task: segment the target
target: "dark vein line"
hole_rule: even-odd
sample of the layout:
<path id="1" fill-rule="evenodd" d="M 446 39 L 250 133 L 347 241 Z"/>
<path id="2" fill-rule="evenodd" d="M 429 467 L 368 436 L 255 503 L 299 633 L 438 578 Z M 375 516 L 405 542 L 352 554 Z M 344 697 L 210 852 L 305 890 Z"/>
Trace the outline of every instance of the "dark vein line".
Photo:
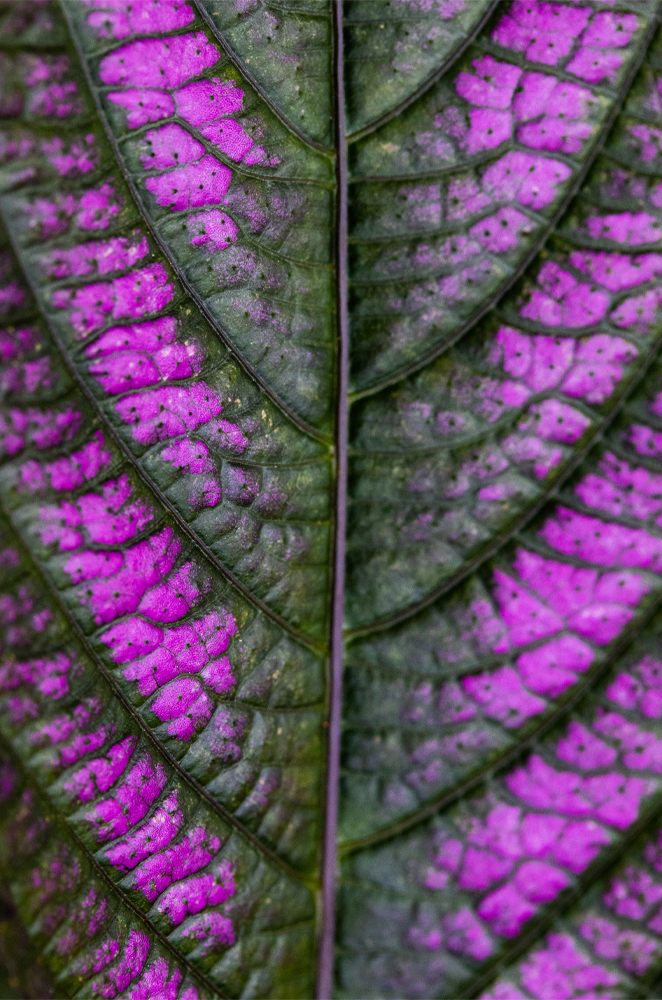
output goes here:
<path id="1" fill-rule="evenodd" d="M 581 501 L 575 493 L 570 491 L 561 493 L 556 499 L 565 507 L 573 511 L 590 517 L 606 525 L 615 524 L 638 530 L 644 530 L 649 536 L 662 540 L 662 526 L 647 518 L 640 518 L 622 511 L 617 513 L 600 508 L 595 507 Z M 572 557 L 564 553 L 559 553 L 554 549 L 555 554 L 558 554 L 563 561 L 573 562 Z M 553 551 L 545 542 L 546 552 Z M 659 474 L 659 466 L 655 471 Z"/>
<path id="2" fill-rule="evenodd" d="M 404 444 L 399 448 L 386 449 L 382 450 L 378 449 L 350 447 L 349 452 L 350 458 L 360 461 L 382 460 L 388 458 L 398 461 L 412 457 L 418 458 L 452 452 L 469 447 L 477 448 L 491 438 L 497 438 L 512 430 L 525 414 L 530 406 L 548 400 L 553 400 L 567 404 L 568 398 L 555 387 L 549 390 L 541 390 L 532 394 L 525 402 L 501 414 L 493 424 L 485 426 L 471 433 L 459 433 L 448 441 L 441 440 L 437 443 L 423 446 Z M 580 398 L 572 398 L 573 407 L 594 422 L 597 413 Z M 350 501 L 353 506 L 359 506 L 375 503 L 372 497 L 358 499 L 354 496 Z M 477 369 L 475 375 L 482 377 L 491 377 L 491 372 Z M 622 336 L 624 331 L 608 329 L 616 336 Z M 375 501 L 379 503 L 388 503 L 388 501 Z"/>
<path id="3" fill-rule="evenodd" d="M 658 593 L 645 613 L 624 630 L 612 647 L 610 652 L 594 671 L 590 672 L 572 689 L 567 697 L 521 742 L 508 750 L 500 757 L 482 770 L 466 779 L 452 790 L 434 798 L 418 809 L 394 823 L 371 834 L 341 843 L 338 849 L 342 857 L 386 841 L 413 828 L 436 813 L 449 808 L 465 795 L 474 791 L 487 781 L 501 774 L 534 748 L 535 744 L 566 717 L 607 673 L 618 659 L 626 653 L 632 641 L 650 622 L 662 607 L 662 593 Z"/>
<path id="4" fill-rule="evenodd" d="M 336 311 L 337 337 L 335 461 L 336 483 L 333 570 L 333 591 L 330 626 L 330 655 L 327 673 L 328 697 L 327 787 L 325 804 L 320 937 L 317 989 L 318 1000 L 329 1000 L 333 993 L 337 872 L 337 836 L 342 725 L 342 686 L 344 651 L 343 629 L 347 516 L 348 444 L 349 413 L 348 404 L 349 360 L 348 271 L 348 223 L 347 146 L 345 134 L 344 52 L 343 43 L 343 2 L 337 0 L 334 4 L 334 48 L 336 155 L 337 192 L 336 197 Z"/>
<path id="5" fill-rule="evenodd" d="M 355 175 L 349 178 L 348 182 L 350 186 L 366 183 L 375 184 L 381 184 L 434 179 L 463 170 L 478 168 L 494 161 L 495 154 L 493 149 L 489 151 L 467 155 L 463 160 L 450 162 L 429 170 L 381 175 L 375 174 Z M 583 160 L 572 157 L 561 150 L 553 152 L 553 157 L 547 150 L 536 150 L 537 154 L 546 159 L 553 159 L 564 163 L 573 171 L 581 168 Z M 531 148 L 519 142 L 515 139 L 511 139 L 506 146 L 502 148 L 502 152 L 518 151 L 525 152 L 530 154 Z"/>
<path id="6" fill-rule="evenodd" d="M 175 114 L 158 120 L 158 125 L 176 124 L 203 145 L 206 151 L 212 155 L 221 163 L 245 178 L 256 181 L 269 182 L 277 181 L 285 183 L 295 184 L 299 183 L 328 190 L 333 189 L 333 182 L 314 178 L 292 176 L 261 173 L 254 170 L 247 169 L 242 163 L 233 160 L 217 146 L 204 136 L 185 119 Z M 143 137 L 148 131 L 153 130 L 155 122 L 151 121 L 137 127 L 118 139 L 118 143 L 127 144 Z M 115 88 L 99 86 L 98 91 L 106 97 Z M 179 168 L 175 166 L 162 171 L 158 176 L 169 173 Z M 180 215 L 186 215 L 188 210 L 181 210 Z M 195 79 L 207 79 L 200 74 Z"/>
<path id="7" fill-rule="evenodd" d="M 446 222 L 434 228 L 415 230 L 398 234 L 384 234 L 372 237 L 364 236 L 349 236 L 349 244 L 355 248 L 387 246 L 393 244 L 398 247 L 404 242 L 427 239 L 431 240 L 464 235 L 466 231 L 466 221 Z M 351 286 L 390 283 L 394 285 L 407 283 L 418 276 L 418 272 L 412 272 L 411 276 L 397 277 L 388 276 L 384 278 L 351 278 Z M 522 206 L 522 214 L 537 225 L 546 225 L 547 220 L 544 216 L 527 206 Z M 482 222 L 494 208 L 492 204 L 474 215 L 475 223 Z M 441 267 L 452 268 L 457 265 L 446 264 L 437 266 L 436 272 L 431 269 L 420 271 L 423 276 L 432 275 L 440 271 Z M 654 246 L 660 246 L 657 240 Z"/>
<path id="8" fill-rule="evenodd" d="M 646 56 L 649 45 L 660 21 L 660 8 L 658 7 L 642 39 L 609 114 L 605 120 L 599 137 L 574 179 L 564 198 L 546 227 L 524 256 L 513 273 L 471 316 L 451 337 L 432 347 L 410 363 L 401 367 L 378 381 L 350 393 L 350 403 L 374 394 L 414 373 L 450 348 L 477 324 L 504 296 L 522 275 L 551 235 L 580 189 L 595 160 L 600 153 L 616 121 L 634 78 Z M 390 179 L 385 177 L 382 181 Z"/>
<path id="9" fill-rule="evenodd" d="M 347 629 L 345 635 L 347 641 L 366 636 L 402 623 L 429 606 L 458 585 L 501 549 L 504 545 L 521 531 L 559 491 L 592 450 L 600 445 L 604 434 L 620 413 L 656 361 L 662 342 L 662 334 L 659 334 L 634 368 L 632 378 L 623 389 L 619 398 L 610 413 L 594 427 L 587 442 L 581 449 L 577 449 L 562 472 L 539 497 L 529 509 L 521 514 L 516 523 L 504 533 L 500 533 L 477 555 L 466 563 L 445 581 L 418 601 L 396 612 L 368 624 Z"/>
<path id="10" fill-rule="evenodd" d="M 328 445 L 329 437 L 306 421 L 286 404 L 274 391 L 265 380 L 238 351 L 232 340 L 208 308 L 205 302 L 181 270 L 173 255 L 161 237 L 153 221 L 148 213 L 138 190 L 119 150 L 118 143 L 105 114 L 86 57 L 72 26 L 66 3 L 60 0 L 63 13 L 70 31 L 70 36 L 82 68 L 99 117 L 114 155 L 115 161 L 131 194 L 143 220 L 156 244 L 169 263 L 177 280 L 188 293 L 211 327 L 216 333 L 245 372 L 284 415 L 307 436 Z"/>
<path id="11" fill-rule="evenodd" d="M 183 953 L 179 953 L 165 934 L 159 931 L 144 912 L 139 909 L 127 896 L 118 884 L 113 882 L 104 866 L 99 863 L 94 855 L 86 846 L 69 822 L 67 818 L 41 785 L 37 783 L 34 773 L 28 771 L 12 743 L 4 736 L 0 736 L 0 744 L 4 744 L 5 752 L 23 774 L 22 786 L 31 785 L 36 788 L 39 798 L 45 802 L 44 812 L 54 814 L 57 823 L 63 827 L 80 852 L 84 856 L 99 878 L 105 882 L 127 908 L 135 914 L 140 921 L 172 956 L 177 963 L 185 966 L 191 975 L 223 1000 L 228 1000 L 228 996 L 206 976 L 204 972 L 196 968 Z"/>
<path id="12" fill-rule="evenodd" d="M 191 776 L 160 742 L 139 712 L 120 689 L 112 673 L 106 667 L 39 560 L 34 556 L 20 529 L 14 522 L 9 511 L 0 502 L 0 509 L 17 536 L 43 583 L 45 589 L 57 606 L 64 619 L 85 651 L 90 662 L 94 664 L 110 686 L 116 698 L 159 755 L 163 757 L 173 769 L 226 823 L 234 828 L 274 865 L 283 871 L 289 878 L 312 887 L 310 878 L 292 867 L 264 843 L 228 810 L 222 805 L 195 779 Z"/>
<path id="13" fill-rule="evenodd" d="M 149 477 L 135 456 L 109 422 L 98 401 L 71 360 L 57 328 L 45 309 L 43 314 L 53 340 L 59 351 L 70 374 L 99 418 L 102 425 L 124 458 L 146 486 L 173 518 L 181 531 L 207 561 L 211 563 L 238 592 L 258 610 L 273 621 L 304 646 L 318 653 L 324 652 L 325 646 L 294 626 L 260 599 L 227 568 L 209 546 L 199 537 L 157 485 Z M 0 199 L 0 217 L 9 231 Z M 21 261 L 20 248 L 12 242 L 12 246 L 17 257 Z M 33 284 L 26 272 L 26 278 L 32 290 Z"/>
<path id="14" fill-rule="evenodd" d="M 491 40 L 477 39 L 475 43 L 476 48 L 485 53 L 502 58 L 506 58 L 510 63 L 528 71 L 542 72 L 553 76 L 560 82 L 577 83 L 578 79 L 582 81 L 581 85 L 589 87 L 593 94 L 613 100 L 617 94 L 616 89 L 603 82 L 590 82 L 560 66 L 547 64 L 528 58 L 524 52 L 514 50 L 496 43 Z"/>
<path id="15" fill-rule="evenodd" d="M 291 132 L 306 145 L 328 156 L 334 153 L 333 149 L 315 141 L 295 126 L 271 99 L 262 86 L 247 69 L 240 58 L 226 41 L 210 15 L 199 0 L 190 0 L 204 22 L 222 48 L 228 58 L 287 130 Z M 334 0 L 335 4 L 342 0 Z"/>
<path id="16" fill-rule="evenodd" d="M 349 135 L 347 141 L 353 143 L 374 131 L 398 115 L 413 103 L 443 75 L 459 58 L 480 32 L 497 8 L 500 0 L 491 0 L 482 16 L 462 42 L 452 50 L 444 60 L 415 90 L 392 109 L 384 113 L 373 122 Z"/>
<path id="17" fill-rule="evenodd" d="M 617 165 L 631 170 L 635 170 L 639 173 L 647 177 L 660 177 L 660 162 L 647 163 L 643 161 L 634 154 L 630 157 L 617 150 L 608 149 L 602 152 L 603 158 Z M 604 201 L 598 203 L 604 206 Z M 618 199 L 619 202 L 624 199 Z"/>

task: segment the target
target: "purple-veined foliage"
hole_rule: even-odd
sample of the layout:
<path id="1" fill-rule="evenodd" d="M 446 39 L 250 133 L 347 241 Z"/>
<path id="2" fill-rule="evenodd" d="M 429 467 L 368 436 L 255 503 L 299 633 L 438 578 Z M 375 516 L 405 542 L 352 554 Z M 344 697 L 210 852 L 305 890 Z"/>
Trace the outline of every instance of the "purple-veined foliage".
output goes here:
<path id="1" fill-rule="evenodd" d="M 4 0 L 0 5 L 0 913 L 0 991 L 7 995 L 176 1000 L 241 997 L 482 997 L 488 1000 L 599 1000 L 656 995 L 662 978 L 662 51 L 658 0 L 304 0 Z"/>

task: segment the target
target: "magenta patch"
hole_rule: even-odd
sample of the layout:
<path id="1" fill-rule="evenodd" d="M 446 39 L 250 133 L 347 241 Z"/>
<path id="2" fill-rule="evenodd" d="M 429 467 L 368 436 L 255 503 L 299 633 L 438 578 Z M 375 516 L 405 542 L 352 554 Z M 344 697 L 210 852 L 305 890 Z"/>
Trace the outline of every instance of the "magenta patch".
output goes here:
<path id="1" fill-rule="evenodd" d="M 106 449 L 102 433 L 97 431 L 89 442 L 81 449 L 73 452 L 68 456 L 57 459 L 53 462 L 45 463 L 31 459 L 19 466 L 20 487 L 30 492 L 35 492 L 49 487 L 56 491 L 71 490 L 94 478 L 102 470 L 107 469 L 111 461 L 111 453 Z"/>
<path id="2" fill-rule="evenodd" d="M 177 322 L 172 316 L 143 323 L 110 329 L 86 349 L 85 354 L 91 361 L 89 369 L 107 393 L 117 393 L 132 389 L 139 389 L 165 381 L 189 377 L 200 370 L 204 356 L 196 342 L 189 340 L 185 344 L 177 343 Z"/>
<path id="3" fill-rule="evenodd" d="M 108 85 L 160 87 L 166 86 L 172 88 L 179 86 L 191 77 L 198 75 L 217 61 L 219 53 L 215 46 L 208 41 L 203 32 L 195 34 L 182 35 L 162 40 L 156 38 L 132 42 L 113 52 L 101 61 L 100 72 L 101 80 Z"/>
<path id="4" fill-rule="evenodd" d="M 180 211 L 189 208 L 195 208 L 219 203 L 227 192 L 232 175 L 230 169 L 217 161 L 212 155 L 206 155 L 198 162 L 179 168 L 157 177 L 149 177 L 145 182 L 146 189 L 154 196 L 157 203 L 164 207 L 171 207 L 173 211 Z"/>
<path id="5" fill-rule="evenodd" d="M 69 781 L 65 783 L 65 789 L 75 794 L 82 803 L 88 802 L 98 794 L 106 791 L 111 788 L 126 769 L 136 744 L 136 737 L 128 737 L 121 742 L 110 748 L 106 756 L 89 761 L 84 767 L 74 773 Z"/>
<path id="6" fill-rule="evenodd" d="M 111 38 L 122 39 L 131 35 L 153 32 L 160 33 L 171 31 L 187 26 L 195 17 L 193 10 L 184 0 L 144 0 L 138 3 L 118 2 L 111 0 L 82 0 L 90 10 L 87 20 L 88 24 L 100 38 Z"/>
<path id="7" fill-rule="evenodd" d="M 176 95 L 177 110 L 178 114 L 196 128 L 225 116 L 235 114 L 243 109 L 244 92 L 238 88 L 233 80 L 221 81 L 218 77 L 211 80 L 196 81 L 181 88 Z"/>
<path id="8" fill-rule="evenodd" d="M 144 817 L 150 806 L 164 788 L 167 778 L 164 767 L 158 762 L 155 767 L 145 758 L 135 764 L 115 790 L 113 796 L 96 803 L 92 810 L 85 814 L 85 818 L 97 832 L 97 837 L 100 842 L 124 835 L 140 820 Z"/>
<path id="9" fill-rule="evenodd" d="M 161 311 L 171 300 L 174 293 L 174 286 L 168 282 L 166 270 L 162 264 L 153 264 L 108 282 L 92 284 L 79 289 L 60 290 L 53 293 L 52 300 L 55 309 L 69 309 L 70 321 L 77 339 L 82 339 L 102 328 L 108 320 L 135 319 L 147 313 Z"/>
<path id="10" fill-rule="evenodd" d="M 116 404 L 115 410 L 124 422 L 132 425 L 132 438 L 142 444 L 151 444 L 193 431 L 199 426 L 207 423 L 223 409 L 218 395 L 203 382 L 198 382 L 186 387 L 178 387 L 151 389 L 141 394 L 126 397 Z"/>
<path id="11" fill-rule="evenodd" d="M 153 508 L 142 500 L 131 500 L 133 491 L 126 473 L 118 480 L 106 483 L 99 494 L 88 494 L 80 498 L 77 503 L 67 502 L 40 508 L 38 530 L 44 544 L 57 543 L 60 551 L 69 551 L 83 544 L 85 537 L 91 542 L 103 545 L 122 543 L 132 538 L 154 518 Z"/>
<path id="12" fill-rule="evenodd" d="M 150 252 L 146 238 L 136 238 L 117 237 L 103 242 L 83 243 L 69 250 L 57 250 L 41 255 L 40 260 L 48 276 L 57 279 L 83 276 L 94 273 L 101 275 L 118 270 L 124 270 L 134 266 Z"/>
<path id="13" fill-rule="evenodd" d="M 609 303 L 609 298 L 607 294 L 586 284 L 580 284 L 577 279 L 554 263 L 548 262 L 541 267 L 538 277 L 538 287 L 531 292 L 529 302 L 521 308 L 520 313 L 523 317 L 540 322 L 544 326 L 552 327 L 559 326 L 570 328 L 576 328 L 595 324 L 605 316 Z"/>

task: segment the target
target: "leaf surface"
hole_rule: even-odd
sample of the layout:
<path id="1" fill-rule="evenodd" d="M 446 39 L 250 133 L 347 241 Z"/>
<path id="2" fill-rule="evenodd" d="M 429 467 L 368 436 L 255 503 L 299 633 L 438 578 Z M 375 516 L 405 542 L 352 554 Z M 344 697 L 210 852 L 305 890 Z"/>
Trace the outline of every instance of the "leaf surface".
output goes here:
<path id="1" fill-rule="evenodd" d="M 662 562 L 661 243 L 662 199 L 659 5 L 654 2 L 497 4 L 456 0 L 286 3 L 281 0 L 18 3 L 0 8 L 1 544 L 0 789 L 5 804 L 0 845 L 17 939 L 53 996 L 202 997 L 483 997 L 497 1000 L 557 996 L 649 996 L 662 970 L 659 857 L 662 689 L 659 643 Z"/>

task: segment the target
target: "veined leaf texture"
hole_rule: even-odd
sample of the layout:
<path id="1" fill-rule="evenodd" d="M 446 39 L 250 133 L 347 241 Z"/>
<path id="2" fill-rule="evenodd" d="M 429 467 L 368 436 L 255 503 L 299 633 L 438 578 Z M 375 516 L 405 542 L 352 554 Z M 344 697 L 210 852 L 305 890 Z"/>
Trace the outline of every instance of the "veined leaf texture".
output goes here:
<path id="1" fill-rule="evenodd" d="M 611 1000 L 662 995 L 662 2 L 654 0 L 7 0 L 0 4 L 0 954 L 1 996 L 197 1000 L 216 998 Z"/>

